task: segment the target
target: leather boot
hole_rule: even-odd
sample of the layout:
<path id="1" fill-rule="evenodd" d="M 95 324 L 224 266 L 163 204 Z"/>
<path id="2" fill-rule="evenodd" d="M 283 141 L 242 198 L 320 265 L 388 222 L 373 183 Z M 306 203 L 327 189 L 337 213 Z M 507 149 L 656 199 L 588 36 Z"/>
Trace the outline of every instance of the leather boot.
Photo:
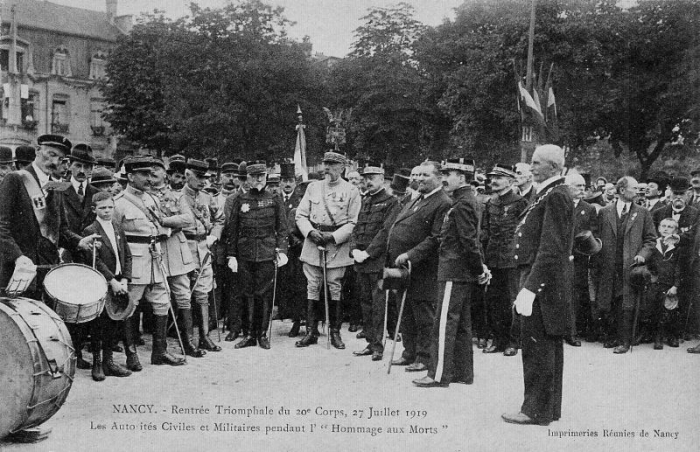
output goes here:
<path id="1" fill-rule="evenodd" d="M 618 354 L 623 354 L 629 351 L 632 339 L 632 335 L 633 311 L 624 310 L 621 321 L 623 321 L 619 329 L 620 339 L 621 344 L 614 348 L 613 353 Z"/>
<path id="2" fill-rule="evenodd" d="M 74 341 L 76 356 L 76 367 L 79 369 L 91 369 L 91 364 L 83 358 L 82 351 L 83 342 L 78 339 Z"/>
<path id="3" fill-rule="evenodd" d="M 216 345 L 209 337 L 209 310 L 208 305 L 200 305 L 201 313 L 201 322 L 199 330 L 199 348 L 209 351 L 218 352 L 222 350 L 220 346 Z"/>
<path id="4" fill-rule="evenodd" d="M 113 361 L 113 352 L 111 346 L 103 347 L 103 354 L 102 369 L 105 376 L 126 377 L 130 376 L 132 372 L 126 368 L 118 364 Z"/>
<path id="5" fill-rule="evenodd" d="M 305 336 L 300 340 L 295 343 L 295 347 L 307 347 L 318 342 L 318 338 L 319 334 L 318 329 L 318 321 L 313 321 L 310 323 L 307 322 L 307 331 Z"/>
<path id="6" fill-rule="evenodd" d="M 181 309 L 178 310 L 178 322 L 184 350 L 186 355 L 199 358 L 205 356 L 206 352 L 198 348 L 192 343 L 193 329 L 193 322 L 191 309 Z"/>
<path id="7" fill-rule="evenodd" d="M 299 335 L 300 327 L 300 321 L 296 319 L 293 323 L 292 327 L 289 332 L 287 336 L 291 338 L 296 337 Z"/>
<path id="8" fill-rule="evenodd" d="M 330 333 L 331 335 L 330 342 L 331 340 L 331 345 L 337 349 L 345 349 L 345 345 L 342 340 L 338 329 L 332 329 Z"/>
<path id="9" fill-rule="evenodd" d="M 167 316 L 153 316 L 155 317 L 153 337 L 153 345 L 151 357 L 151 364 L 156 365 L 165 365 L 178 366 L 186 364 L 185 359 L 170 354 L 167 350 L 166 330 L 167 326 Z"/>
<path id="10" fill-rule="evenodd" d="M 132 316 L 124 320 L 124 337 L 126 360 L 126 368 L 134 372 L 138 372 L 142 370 L 142 366 L 139 359 L 136 346 L 136 327 L 133 325 L 138 317 Z"/>
<path id="11" fill-rule="evenodd" d="M 100 348 L 98 344 L 97 350 L 93 350 L 93 356 L 92 369 L 91 374 L 94 381 L 105 381 L 105 375 L 102 368 L 101 353 Z"/>
<path id="12" fill-rule="evenodd" d="M 254 346 L 258 344 L 255 338 L 251 336 L 246 336 L 246 337 L 242 339 L 242 340 L 235 344 L 234 348 L 237 349 Z"/>

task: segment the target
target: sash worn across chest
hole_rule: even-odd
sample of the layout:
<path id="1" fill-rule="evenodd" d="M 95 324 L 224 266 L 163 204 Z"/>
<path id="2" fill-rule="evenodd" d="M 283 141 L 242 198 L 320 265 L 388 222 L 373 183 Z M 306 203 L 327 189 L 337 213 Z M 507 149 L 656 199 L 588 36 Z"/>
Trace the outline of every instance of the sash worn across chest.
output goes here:
<path id="1" fill-rule="evenodd" d="M 25 170 L 18 171 L 22 179 L 25 188 L 31 200 L 34 214 L 40 227 L 40 231 L 42 235 L 53 243 L 57 243 L 58 238 L 56 232 L 49 226 L 47 216 L 47 204 L 43 191 L 33 176 Z"/>

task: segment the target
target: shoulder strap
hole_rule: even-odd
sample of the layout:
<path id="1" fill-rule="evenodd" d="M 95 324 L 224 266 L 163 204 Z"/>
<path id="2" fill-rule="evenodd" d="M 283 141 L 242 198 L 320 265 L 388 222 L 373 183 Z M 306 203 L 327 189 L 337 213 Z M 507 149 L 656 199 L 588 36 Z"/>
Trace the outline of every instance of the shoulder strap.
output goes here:
<path id="1" fill-rule="evenodd" d="M 57 242 L 58 238 L 54 231 L 49 227 L 46 214 L 47 214 L 47 204 L 43 191 L 34 177 L 26 170 L 23 169 L 18 171 L 22 179 L 23 184 L 31 200 L 34 214 L 39 225 L 41 234 L 53 243 Z"/>

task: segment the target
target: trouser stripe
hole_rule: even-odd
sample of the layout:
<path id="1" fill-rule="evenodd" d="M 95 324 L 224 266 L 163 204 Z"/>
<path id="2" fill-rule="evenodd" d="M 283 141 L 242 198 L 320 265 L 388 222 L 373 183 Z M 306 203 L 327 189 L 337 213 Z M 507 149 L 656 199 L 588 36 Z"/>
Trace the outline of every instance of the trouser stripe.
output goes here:
<path id="1" fill-rule="evenodd" d="M 435 381 L 441 381 L 444 367 L 445 344 L 446 326 L 452 287 L 452 281 L 447 281 L 446 284 L 441 308 L 439 324 L 438 350 L 437 363 L 435 375 Z"/>

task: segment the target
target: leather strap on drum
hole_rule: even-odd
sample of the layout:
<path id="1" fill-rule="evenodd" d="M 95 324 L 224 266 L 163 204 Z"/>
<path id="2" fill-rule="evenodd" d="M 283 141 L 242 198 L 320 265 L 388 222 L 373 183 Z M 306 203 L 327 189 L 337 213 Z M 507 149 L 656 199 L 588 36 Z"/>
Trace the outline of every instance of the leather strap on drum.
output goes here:
<path id="1" fill-rule="evenodd" d="M 33 176 L 26 170 L 19 170 L 18 172 L 22 179 L 24 186 L 27 191 L 32 203 L 33 210 L 38 223 L 40 227 L 40 231 L 42 235 L 53 243 L 57 243 L 58 238 L 54 231 L 52 231 L 47 222 L 47 203 L 43 191 Z"/>

